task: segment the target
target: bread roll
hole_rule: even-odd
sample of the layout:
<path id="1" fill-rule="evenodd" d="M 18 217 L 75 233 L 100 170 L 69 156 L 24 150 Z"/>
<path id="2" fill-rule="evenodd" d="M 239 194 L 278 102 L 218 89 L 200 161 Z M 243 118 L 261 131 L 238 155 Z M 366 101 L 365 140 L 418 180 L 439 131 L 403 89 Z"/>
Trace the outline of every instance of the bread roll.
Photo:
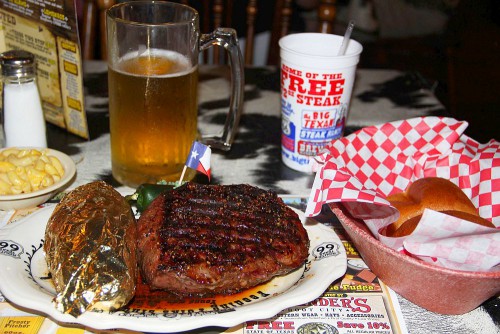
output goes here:
<path id="1" fill-rule="evenodd" d="M 399 237 L 408 235 L 412 233 L 420 220 L 425 209 L 431 209 L 437 211 L 486 226 L 491 227 L 495 227 L 492 223 L 487 220 L 480 217 L 475 207 L 467 196 L 463 192 L 460 188 L 450 181 L 442 178 L 434 177 L 426 177 L 418 180 L 411 184 L 405 192 L 391 195 L 386 198 L 393 206 L 399 210 L 400 216 L 398 220 L 387 227 L 382 233 L 391 237 Z"/>

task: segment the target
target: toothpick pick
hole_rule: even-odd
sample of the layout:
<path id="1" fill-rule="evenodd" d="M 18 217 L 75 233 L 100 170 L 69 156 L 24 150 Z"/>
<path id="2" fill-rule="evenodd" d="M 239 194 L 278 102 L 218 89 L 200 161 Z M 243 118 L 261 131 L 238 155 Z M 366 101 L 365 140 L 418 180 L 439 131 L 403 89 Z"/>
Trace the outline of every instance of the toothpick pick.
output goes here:
<path id="1" fill-rule="evenodd" d="M 179 187 L 182 183 L 182 181 L 184 177 L 185 173 L 187 169 L 187 167 L 185 164 L 179 180 L 178 183 Z"/>

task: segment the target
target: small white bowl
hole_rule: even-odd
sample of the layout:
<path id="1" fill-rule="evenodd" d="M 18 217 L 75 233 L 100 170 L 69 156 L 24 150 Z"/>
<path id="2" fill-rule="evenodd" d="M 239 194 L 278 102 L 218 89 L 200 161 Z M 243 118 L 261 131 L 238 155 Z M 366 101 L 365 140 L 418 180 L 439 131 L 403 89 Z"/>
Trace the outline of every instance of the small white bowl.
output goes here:
<path id="1" fill-rule="evenodd" d="M 14 195 L 0 195 L 0 210 L 14 210 L 35 207 L 44 203 L 54 196 L 59 190 L 68 185 L 73 178 L 76 172 L 76 167 L 74 161 L 67 155 L 59 151 L 48 148 L 48 154 L 59 159 L 65 171 L 63 176 L 59 181 L 48 187 L 33 192 Z M 32 147 L 32 149 L 36 149 L 40 151 L 46 150 L 42 148 Z M 4 150 L 10 148 L 3 148 L 0 152 Z M 24 149 L 31 149 L 29 148 L 21 148 Z"/>

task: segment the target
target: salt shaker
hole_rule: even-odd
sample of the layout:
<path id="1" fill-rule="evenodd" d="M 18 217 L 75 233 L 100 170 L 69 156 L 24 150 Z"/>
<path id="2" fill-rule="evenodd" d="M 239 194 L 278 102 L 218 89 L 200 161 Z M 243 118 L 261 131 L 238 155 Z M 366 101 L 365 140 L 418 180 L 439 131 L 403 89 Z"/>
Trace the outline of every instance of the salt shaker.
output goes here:
<path id="1" fill-rule="evenodd" d="M 1 71 L 3 78 L 3 122 L 5 138 L 5 146 L 10 147 L 14 146 L 19 147 L 34 147 L 47 148 L 47 143 L 45 121 L 39 93 L 36 82 L 36 78 L 35 63 L 33 54 L 29 52 L 21 50 L 12 50 L 0 54 Z"/>

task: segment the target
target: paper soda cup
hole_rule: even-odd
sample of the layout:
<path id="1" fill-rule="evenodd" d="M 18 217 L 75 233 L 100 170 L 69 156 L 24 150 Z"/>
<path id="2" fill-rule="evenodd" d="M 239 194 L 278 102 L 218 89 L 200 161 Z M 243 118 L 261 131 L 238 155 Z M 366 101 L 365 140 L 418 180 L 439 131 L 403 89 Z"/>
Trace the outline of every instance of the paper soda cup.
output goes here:
<path id="1" fill-rule="evenodd" d="M 281 103 L 282 125 L 282 159 L 285 165 L 293 169 L 304 172 L 312 172 L 313 159 L 329 142 L 342 136 L 348 112 L 353 85 L 355 78 L 355 72 L 362 49 L 361 44 L 351 39 L 343 56 L 338 55 L 343 40 L 343 36 L 319 33 L 299 33 L 288 35 L 280 39 L 281 73 Z"/>

